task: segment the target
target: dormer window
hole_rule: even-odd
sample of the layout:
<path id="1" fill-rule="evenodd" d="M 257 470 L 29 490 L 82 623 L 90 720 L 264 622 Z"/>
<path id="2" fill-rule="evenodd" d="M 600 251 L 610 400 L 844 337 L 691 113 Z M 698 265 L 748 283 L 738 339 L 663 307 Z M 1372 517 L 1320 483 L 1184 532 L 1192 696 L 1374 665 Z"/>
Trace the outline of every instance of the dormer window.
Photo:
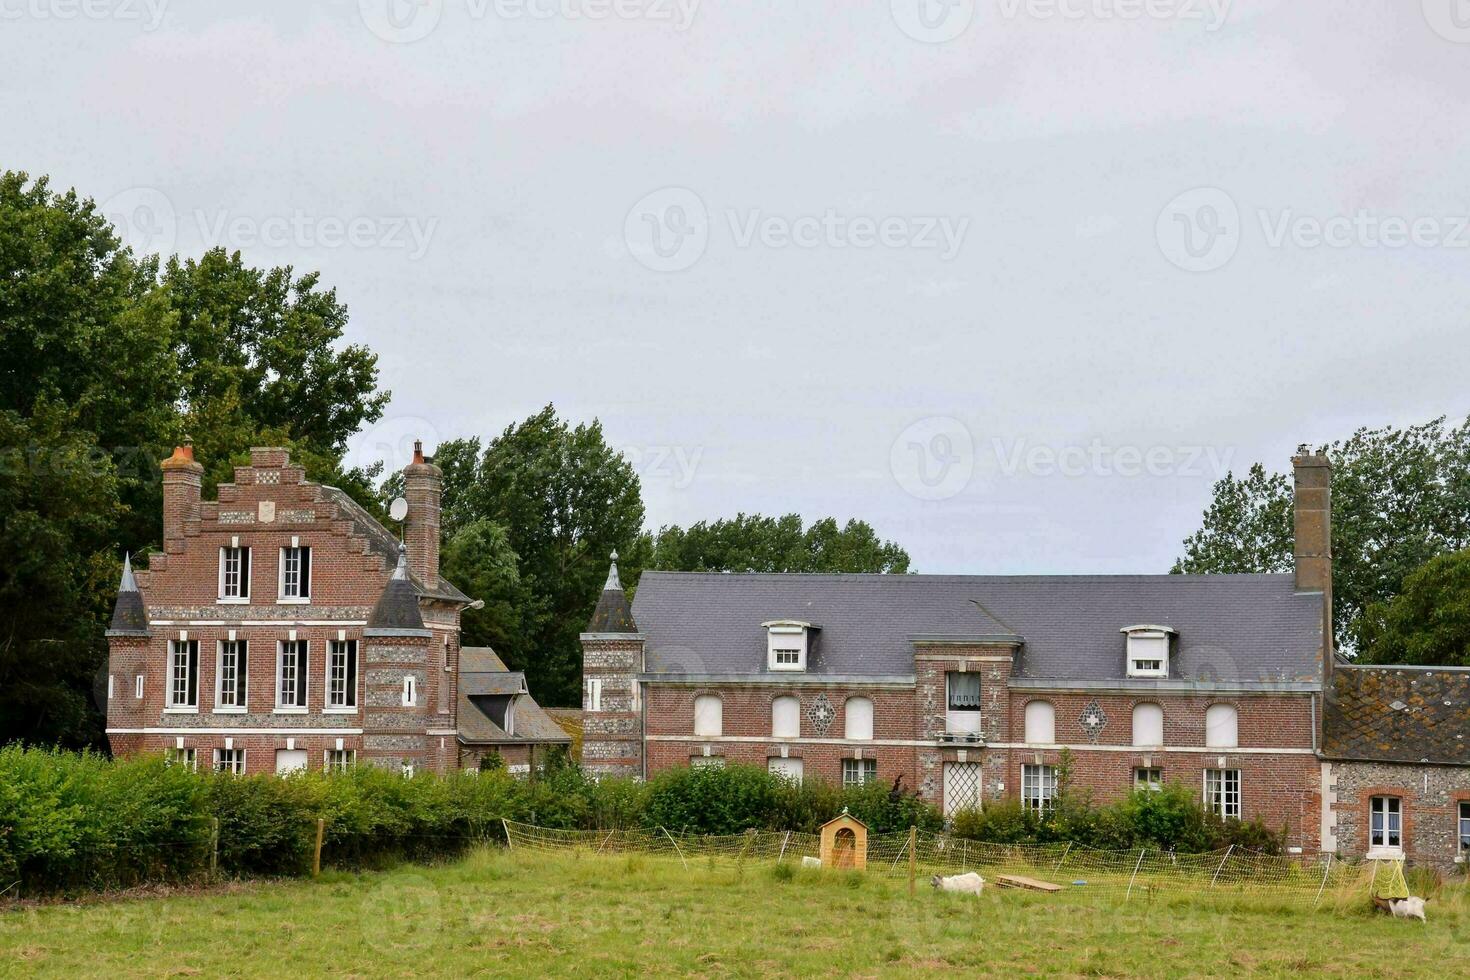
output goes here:
<path id="1" fill-rule="evenodd" d="M 1128 677 L 1155 677 L 1164 678 L 1169 676 L 1169 662 L 1171 639 L 1176 632 L 1169 626 L 1142 624 L 1122 628 L 1121 632 L 1126 635 L 1126 664 Z"/>
<path id="2" fill-rule="evenodd" d="M 806 671 L 810 631 L 814 628 L 810 623 L 790 620 L 776 620 L 761 624 L 767 630 L 768 646 L 768 669 L 772 671 Z"/>

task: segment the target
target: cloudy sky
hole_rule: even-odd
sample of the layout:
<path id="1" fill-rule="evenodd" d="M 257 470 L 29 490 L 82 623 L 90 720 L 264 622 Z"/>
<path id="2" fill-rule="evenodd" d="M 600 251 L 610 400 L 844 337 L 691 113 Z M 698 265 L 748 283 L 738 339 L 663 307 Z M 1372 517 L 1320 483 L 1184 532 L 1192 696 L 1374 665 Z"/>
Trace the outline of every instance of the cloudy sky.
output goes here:
<path id="1" fill-rule="evenodd" d="M 251 262 L 319 270 L 352 309 L 352 338 L 378 351 L 392 407 L 354 452 L 400 464 L 405 440 L 493 434 L 551 401 L 571 420 L 597 419 L 640 468 L 652 526 L 751 511 L 863 517 L 908 548 L 921 572 L 1163 572 L 1198 521 L 1215 478 L 1259 459 L 1284 470 L 1294 445 L 1344 436 L 1355 427 L 1470 413 L 1470 107 L 1470 0 L 897 0 L 716 3 L 712 0 L 195 0 L 0 0 L 0 165 L 45 174 L 102 202 L 137 247 L 195 255 L 217 243 L 242 250 Z"/>

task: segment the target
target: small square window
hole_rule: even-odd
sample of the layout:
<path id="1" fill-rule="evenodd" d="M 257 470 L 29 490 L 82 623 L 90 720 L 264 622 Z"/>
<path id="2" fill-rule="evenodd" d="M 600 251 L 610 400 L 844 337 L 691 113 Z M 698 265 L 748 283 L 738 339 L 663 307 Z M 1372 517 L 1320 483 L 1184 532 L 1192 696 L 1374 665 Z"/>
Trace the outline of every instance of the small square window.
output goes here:
<path id="1" fill-rule="evenodd" d="M 1162 790 L 1163 784 L 1162 769 L 1158 767 L 1142 767 L 1134 769 L 1134 788 L 1139 791 L 1157 792 Z"/>
<path id="2" fill-rule="evenodd" d="M 355 750 L 349 749 L 341 749 L 339 750 L 327 750 L 325 754 L 325 771 L 330 772 L 346 772 L 355 762 Z"/>
<path id="3" fill-rule="evenodd" d="M 873 759 L 842 759 L 842 775 L 844 787 L 861 785 L 876 780 L 877 776 L 877 761 Z"/>
<path id="4" fill-rule="evenodd" d="M 218 772 L 226 772 L 238 775 L 245 774 L 245 749 L 214 749 L 214 770 Z"/>
<path id="5" fill-rule="evenodd" d="M 166 751 L 165 760 L 167 765 L 178 765 L 193 771 L 197 771 L 197 761 L 196 748 L 171 748 Z"/>

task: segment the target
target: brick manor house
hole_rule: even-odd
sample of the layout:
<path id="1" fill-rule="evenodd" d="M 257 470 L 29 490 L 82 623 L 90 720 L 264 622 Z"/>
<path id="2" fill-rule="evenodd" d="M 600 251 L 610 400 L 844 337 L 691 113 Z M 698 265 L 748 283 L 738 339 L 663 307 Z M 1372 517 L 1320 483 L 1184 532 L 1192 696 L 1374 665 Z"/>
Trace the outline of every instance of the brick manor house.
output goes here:
<path id="1" fill-rule="evenodd" d="M 1329 460 L 1303 451 L 1294 460 L 1295 572 L 1241 575 L 993 576 L 643 573 L 630 607 L 614 567 L 582 640 L 584 655 L 583 766 L 591 772 L 642 777 L 677 765 L 755 764 L 787 776 L 847 784 L 896 778 L 948 812 L 1007 796 L 1044 809 L 1056 792 L 1061 753 L 1069 751 L 1075 783 L 1103 801 L 1172 781 L 1192 786 L 1214 812 L 1285 828 L 1292 851 L 1387 855 L 1452 868 L 1470 847 L 1470 671 L 1353 667 L 1335 655 L 1332 630 Z"/>
<path id="2" fill-rule="evenodd" d="M 126 561 L 108 638 L 107 733 L 115 755 L 162 750 L 187 763 L 237 772 L 282 772 L 305 767 L 341 768 L 357 762 L 441 772 L 497 755 L 514 771 L 528 768 L 551 747 L 571 741 L 533 700 L 522 673 L 509 671 L 488 648 L 461 648 L 460 613 L 477 604 L 439 574 L 441 472 L 415 448 L 414 461 L 403 472 L 407 505 L 403 543 L 339 489 L 308 482 L 283 448 L 257 448 L 210 502 L 201 499 L 203 469 L 186 445 L 163 463 L 163 549 L 136 573 Z"/>

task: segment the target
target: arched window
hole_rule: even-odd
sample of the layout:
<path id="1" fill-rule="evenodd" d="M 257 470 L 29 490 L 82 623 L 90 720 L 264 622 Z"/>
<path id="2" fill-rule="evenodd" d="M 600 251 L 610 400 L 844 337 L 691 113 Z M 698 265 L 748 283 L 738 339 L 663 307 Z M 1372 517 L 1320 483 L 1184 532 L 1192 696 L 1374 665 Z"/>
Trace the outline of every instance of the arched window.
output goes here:
<path id="1" fill-rule="evenodd" d="M 1236 707 L 1228 704 L 1213 704 L 1206 711 L 1206 746 L 1212 748 L 1233 748 L 1238 746 L 1238 717 Z"/>
<path id="2" fill-rule="evenodd" d="M 845 705 L 845 737 L 850 740 L 871 740 L 873 736 L 873 701 L 864 697 L 847 698 Z"/>
<path id="3" fill-rule="evenodd" d="M 1134 706 L 1132 720 L 1133 731 L 1132 742 L 1133 746 L 1153 747 L 1162 746 L 1164 739 L 1164 716 L 1162 707 L 1154 703 L 1141 703 Z"/>
<path id="4" fill-rule="evenodd" d="M 1053 705 L 1046 701 L 1031 701 L 1025 707 L 1025 742 L 1032 744 L 1055 744 L 1055 710 Z"/>
<path id="5" fill-rule="evenodd" d="M 793 696 L 782 696 L 774 699 L 772 703 L 772 738 L 795 738 L 800 736 L 800 700 Z"/>
<path id="6" fill-rule="evenodd" d="M 695 698 L 694 711 L 694 734 L 700 736 L 720 736 L 722 732 L 722 699 L 717 695 L 701 695 Z"/>

